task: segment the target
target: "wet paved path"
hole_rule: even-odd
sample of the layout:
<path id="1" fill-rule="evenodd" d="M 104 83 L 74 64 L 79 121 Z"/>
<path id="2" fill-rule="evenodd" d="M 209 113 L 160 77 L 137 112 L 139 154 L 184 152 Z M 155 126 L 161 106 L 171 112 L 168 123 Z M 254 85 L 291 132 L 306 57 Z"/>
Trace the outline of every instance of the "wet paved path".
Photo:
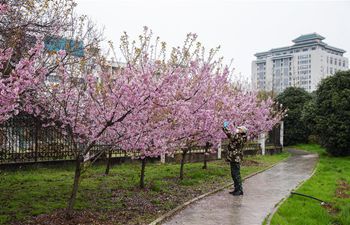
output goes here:
<path id="1" fill-rule="evenodd" d="M 178 213 L 167 222 L 163 223 L 169 225 L 257 225 L 261 225 L 264 219 L 272 210 L 277 203 L 289 194 L 291 190 L 295 188 L 302 181 L 309 178 L 317 161 L 317 156 L 300 151 L 294 150 L 289 150 L 293 155 L 289 159 L 268 170 L 250 178 L 244 181 L 243 185 L 244 191 L 244 196 L 233 196 L 228 193 L 230 190 L 226 189 L 210 196 L 204 198 L 194 203 Z"/>

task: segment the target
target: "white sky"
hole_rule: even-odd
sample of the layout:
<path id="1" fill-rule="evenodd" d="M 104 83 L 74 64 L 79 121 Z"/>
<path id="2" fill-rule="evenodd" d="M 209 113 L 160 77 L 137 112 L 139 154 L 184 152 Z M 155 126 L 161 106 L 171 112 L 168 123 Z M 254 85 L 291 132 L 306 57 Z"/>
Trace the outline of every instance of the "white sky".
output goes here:
<path id="1" fill-rule="evenodd" d="M 198 34 L 199 40 L 208 48 L 215 47 L 221 45 L 220 55 L 224 56 L 228 63 L 233 57 L 236 74 L 240 73 L 247 78 L 251 76 L 251 62 L 254 58 L 254 53 L 269 50 L 273 48 L 287 46 L 292 44 L 291 40 L 302 34 L 317 32 L 326 38 L 324 42 L 335 47 L 350 51 L 350 1 L 253 1 L 249 0 L 243 1 L 223 0 L 90 0 L 76 0 L 78 4 L 78 12 L 89 16 L 99 25 L 105 27 L 105 38 L 114 42 L 115 46 L 119 46 L 119 38 L 124 30 L 134 39 L 141 33 L 144 25 L 152 29 L 154 34 L 172 46 L 182 45 L 186 34 L 190 32 Z M 348 52 L 344 56 L 350 57 Z"/>

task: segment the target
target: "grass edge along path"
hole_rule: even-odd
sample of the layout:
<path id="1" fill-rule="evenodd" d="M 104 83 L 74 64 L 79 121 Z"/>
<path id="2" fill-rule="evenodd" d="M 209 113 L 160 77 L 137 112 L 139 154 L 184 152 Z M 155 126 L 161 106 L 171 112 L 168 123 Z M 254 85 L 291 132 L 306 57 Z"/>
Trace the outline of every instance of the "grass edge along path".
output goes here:
<path id="1" fill-rule="evenodd" d="M 182 182 L 178 180 L 179 164 L 168 164 L 150 163 L 146 168 L 146 189 L 141 191 L 138 187 L 140 164 L 136 162 L 117 165 L 111 168 L 110 175 L 103 177 L 104 165 L 91 167 L 85 174 L 82 181 L 77 203 L 75 221 L 68 221 L 72 224 L 90 224 L 96 221 L 101 224 L 144 224 L 152 221 L 161 215 L 189 200 L 218 188 L 231 181 L 229 167 L 226 163 L 222 160 L 209 162 L 207 171 L 201 169 L 203 163 L 189 163 L 185 165 L 185 178 Z M 10 171 L 0 171 L 0 224 L 7 224 L 15 222 L 17 224 L 38 224 L 50 221 L 55 221 L 67 224 L 60 212 L 66 206 L 66 202 L 71 186 L 73 175 L 73 166 L 36 166 Z M 246 176 L 268 167 L 288 157 L 287 152 L 280 155 L 246 157 L 245 166 L 242 167 L 242 176 Z"/>
<path id="2" fill-rule="evenodd" d="M 318 201 L 296 195 L 292 195 L 281 204 L 273 215 L 270 224 L 275 225 L 302 225 L 306 224 L 311 225 L 326 225 L 330 224 L 345 225 L 350 224 L 350 157 L 333 157 L 328 155 L 323 148 L 314 144 L 299 144 L 301 145 L 291 146 L 293 148 L 308 151 L 319 154 L 319 161 L 316 167 L 316 171 L 312 177 L 297 188 L 296 192 L 308 195 L 321 199 L 331 205 L 322 206 Z"/>

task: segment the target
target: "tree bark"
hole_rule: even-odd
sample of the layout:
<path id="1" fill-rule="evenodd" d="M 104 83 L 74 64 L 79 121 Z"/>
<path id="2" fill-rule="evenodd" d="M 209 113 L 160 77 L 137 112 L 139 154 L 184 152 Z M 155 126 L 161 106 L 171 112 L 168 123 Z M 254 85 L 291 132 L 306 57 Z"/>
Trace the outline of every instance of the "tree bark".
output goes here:
<path id="1" fill-rule="evenodd" d="M 204 158 L 204 163 L 202 169 L 207 169 L 207 149 L 205 149 Z"/>
<path id="2" fill-rule="evenodd" d="M 207 154 L 210 147 L 210 145 L 207 141 L 205 148 L 204 157 L 204 164 L 202 168 L 203 169 L 207 169 L 207 160 L 208 162 Z"/>
<path id="3" fill-rule="evenodd" d="M 112 155 L 112 151 L 110 149 L 108 152 L 107 165 L 106 166 L 105 175 L 108 175 L 109 174 L 111 159 Z"/>
<path id="4" fill-rule="evenodd" d="M 70 215 L 71 215 L 72 211 L 73 210 L 76 199 L 78 189 L 80 180 L 82 163 L 83 163 L 83 157 L 84 156 L 80 155 L 76 158 L 76 164 L 74 180 L 73 186 L 70 198 L 69 199 L 67 209 L 67 214 Z"/>
<path id="5" fill-rule="evenodd" d="M 185 158 L 188 151 L 188 149 L 184 149 L 182 153 L 181 163 L 180 168 L 180 174 L 179 179 L 182 180 L 183 180 L 184 174 L 184 170 Z"/>
<path id="6" fill-rule="evenodd" d="M 140 182 L 140 188 L 143 189 L 144 189 L 145 185 L 144 179 L 145 175 L 145 174 L 146 158 L 143 158 L 141 162 L 142 162 L 141 167 Z"/>

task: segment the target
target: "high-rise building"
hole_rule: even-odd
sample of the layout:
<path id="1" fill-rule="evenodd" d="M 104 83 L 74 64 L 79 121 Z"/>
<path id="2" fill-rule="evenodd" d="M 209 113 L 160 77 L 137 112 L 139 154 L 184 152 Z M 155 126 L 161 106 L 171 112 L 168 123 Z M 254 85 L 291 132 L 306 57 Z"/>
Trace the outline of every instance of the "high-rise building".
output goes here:
<path id="1" fill-rule="evenodd" d="M 324 37 L 316 33 L 302 35 L 301 36 L 293 40 L 294 45 L 286 47 L 275 48 L 265 52 L 256 53 L 255 55 L 257 59 L 252 62 L 252 85 L 255 90 L 275 91 L 275 93 L 279 93 L 288 87 L 293 86 L 303 88 L 309 92 L 316 90 L 319 83 L 322 79 L 333 74 L 338 71 L 348 69 L 348 59 L 343 56 L 345 50 L 333 47 L 323 42 Z"/>

